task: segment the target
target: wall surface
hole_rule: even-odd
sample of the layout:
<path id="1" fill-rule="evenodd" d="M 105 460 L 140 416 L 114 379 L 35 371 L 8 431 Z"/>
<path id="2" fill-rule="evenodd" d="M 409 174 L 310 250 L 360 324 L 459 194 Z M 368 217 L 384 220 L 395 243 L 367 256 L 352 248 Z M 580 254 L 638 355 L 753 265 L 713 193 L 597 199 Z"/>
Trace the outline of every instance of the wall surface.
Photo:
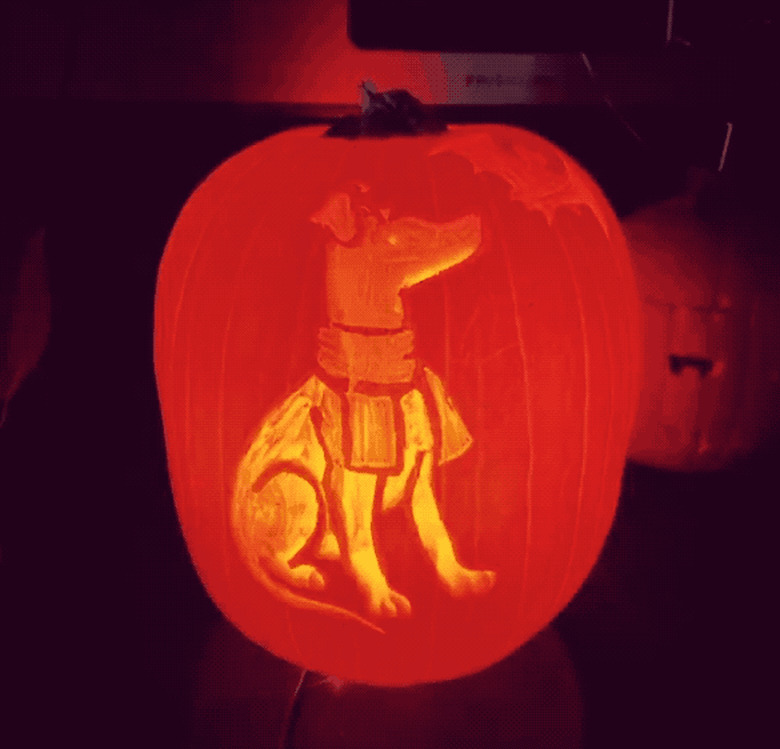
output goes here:
<path id="1" fill-rule="evenodd" d="M 489 104 L 579 104 L 597 101 L 598 92 L 580 55 L 474 54 L 358 50 L 347 35 L 347 0 L 229 0 L 162 0 L 158 2 L 72 0 L 63 4 L 50 0 L 9 0 L 0 9 L 0 96 L 120 101 L 336 103 L 356 103 L 359 81 L 370 77 L 383 90 L 402 86 L 426 103 Z M 659 85 L 655 62 L 601 59 L 596 67 L 618 100 L 641 101 L 670 95 L 668 80 Z"/>

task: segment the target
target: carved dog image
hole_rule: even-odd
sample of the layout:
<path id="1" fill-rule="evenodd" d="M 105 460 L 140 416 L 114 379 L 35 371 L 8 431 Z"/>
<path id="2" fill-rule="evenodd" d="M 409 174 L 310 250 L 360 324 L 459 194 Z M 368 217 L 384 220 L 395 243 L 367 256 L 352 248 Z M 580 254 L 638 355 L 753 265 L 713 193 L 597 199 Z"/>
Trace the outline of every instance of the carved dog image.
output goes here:
<path id="1" fill-rule="evenodd" d="M 328 230 L 332 238 L 326 245 L 326 300 L 329 325 L 319 331 L 318 371 L 267 415 L 240 464 L 236 479 L 231 510 L 232 533 L 253 575 L 278 597 L 298 605 L 360 620 L 374 628 L 380 618 L 412 615 L 410 600 L 390 586 L 378 558 L 371 526 L 376 502 L 386 511 L 408 498 L 418 537 L 444 587 L 455 597 L 488 592 L 496 581 L 494 571 L 466 569 L 458 559 L 435 498 L 433 475 L 437 466 L 460 457 L 472 445 L 472 438 L 437 375 L 413 357 L 414 333 L 406 326 L 401 291 L 464 261 L 474 253 L 482 240 L 479 216 L 470 215 L 442 224 L 409 217 L 389 219 L 389 212 L 353 208 L 351 196 L 341 193 L 333 196 L 310 219 Z M 326 600 L 328 581 L 316 564 L 297 563 L 296 558 L 305 547 L 318 559 L 338 561 L 357 586 L 365 607 L 362 613 L 349 611 Z"/>

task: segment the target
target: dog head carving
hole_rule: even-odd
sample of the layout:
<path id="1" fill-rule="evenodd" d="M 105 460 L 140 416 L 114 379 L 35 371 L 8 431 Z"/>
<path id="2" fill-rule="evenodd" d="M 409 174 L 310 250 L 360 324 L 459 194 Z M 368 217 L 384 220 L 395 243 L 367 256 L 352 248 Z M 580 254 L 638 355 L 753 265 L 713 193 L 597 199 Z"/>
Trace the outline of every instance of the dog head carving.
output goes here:
<path id="1" fill-rule="evenodd" d="M 348 193 L 336 193 L 312 217 L 312 221 L 329 229 L 333 239 L 327 243 L 326 293 L 329 319 L 334 323 L 351 326 L 390 329 L 402 328 L 404 314 L 400 292 L 464 261 L 476 251 L 481 241 L 481 225 L 478 215 L 470 214 L 449 222 L 436 223 L 413 217 L 390 218 L 389 209 L 372 210 L 364 205 L 354 206 Z"/>

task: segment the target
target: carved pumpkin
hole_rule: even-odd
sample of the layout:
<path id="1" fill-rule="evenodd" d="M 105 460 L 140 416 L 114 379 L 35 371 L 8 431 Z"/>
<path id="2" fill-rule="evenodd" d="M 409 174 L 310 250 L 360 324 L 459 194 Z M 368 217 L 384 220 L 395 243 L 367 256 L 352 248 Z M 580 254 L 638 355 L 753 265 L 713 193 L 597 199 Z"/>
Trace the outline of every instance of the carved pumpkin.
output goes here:
<path id="1" fill-rule="evenodd" d="M 188 200 L 172 232 L 159 271 L 155 323 L 155 362 L 174 497 L 184 535 L 198 573 L 217 606 L 247 637 L 288 661 L 342 678 L 388 686 L 442 680 L 480 670 L 507 655 L 547 625 L 574 595 L 596 561 L 613 517 L 638 393 L 638 301 L 627 250 L 616 217 L 592 179 L 560 149 L 530 132 L 499 125 L 464 125 L 439 133 L 387 137 L 327 138 L 323 127 L 287 131 L 251 146 L 217 168 Z"/>
<path id="2" fill-rule="evenodd" d="M 636 271 L 644 315 L 645 345 L 644 385 L 629 457 L 637 462 L 661 468 L 688 471 L 721 469 L 755 450 L 777 429 L 780 411 L 780 350 L 770 342 L 780 322 L 780 300 L 777 295 L 778 264 L 771 254 L 761 249 L 766 240 L 752 227 L 719 205 L 707 210 L 706 199 L 713 200 L 717 186 L 704 171 L 691 170 L 687 188 L 677 196 L 633 213 L 623 223 Z"/>

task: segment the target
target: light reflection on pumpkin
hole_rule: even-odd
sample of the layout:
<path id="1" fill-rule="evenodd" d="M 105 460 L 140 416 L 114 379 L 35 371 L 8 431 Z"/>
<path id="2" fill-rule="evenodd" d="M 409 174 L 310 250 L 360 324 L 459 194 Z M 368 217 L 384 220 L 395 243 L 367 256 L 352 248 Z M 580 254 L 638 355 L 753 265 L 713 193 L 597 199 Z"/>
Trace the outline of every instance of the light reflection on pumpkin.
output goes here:
<path id="1" fill-rule="evenodd" d="M 322 137 L 321 127 L 288 131 L 256 144 L 221 165 L 188 200 L 172 232 L 159 272 L 155 328 L 155 360 L 173 490 L 183 531 L 199 575 L 220 609 L 251 639 L 294 663 L 346 679 L 391 685 L 446 679 L 479 670 L 507 655 L 549 623 L 573 596 L 596 561 L 614 514 L 639 388 L 638 302 L 630 262 L 617 219 L 592 179 L 554 145 L 530 133 L 507 126 L 454 126 L 443 134 L 349 140 Z"/>

